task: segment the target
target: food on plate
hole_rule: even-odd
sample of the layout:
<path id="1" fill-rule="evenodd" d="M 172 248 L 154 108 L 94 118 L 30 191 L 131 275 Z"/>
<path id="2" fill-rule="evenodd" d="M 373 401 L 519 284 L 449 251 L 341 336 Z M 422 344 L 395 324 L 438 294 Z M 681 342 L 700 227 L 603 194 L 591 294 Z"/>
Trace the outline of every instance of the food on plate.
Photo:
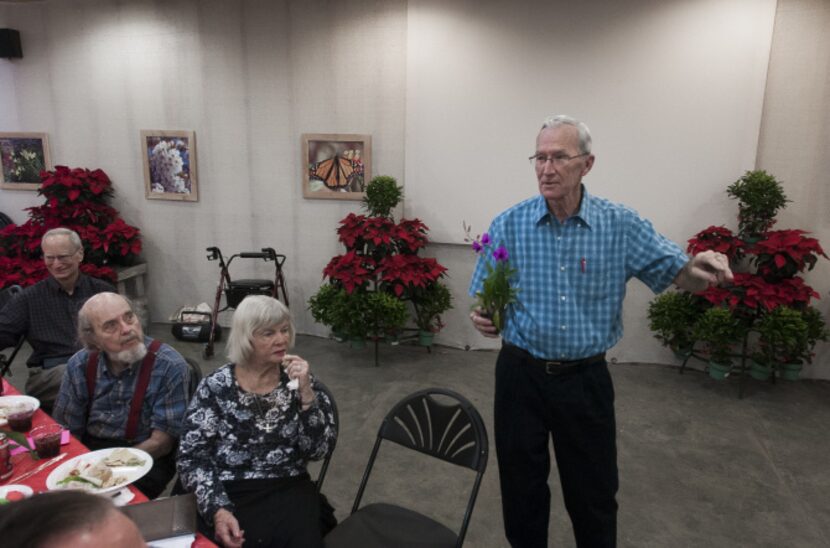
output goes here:
<path id="1" fill-rule="evenodd" d="M 67 476 L 57 482 L 58 486 L 64 488 L 80 489 L 91 490 L 111 487 L 124 482 L 128 479 L 123 476 L 116 476 L 108 466 L 101 461 L 94 463 L 79 461 L 77 465 L 70 470 Z"/>
<path id="2" fill-rule="evenodd" d="M 26 497 L 26 493 L 20 491 L 14 490 L 10 490 L 2 497 L 0 497 L 0 505 L 6 504 L 24 499 Z"/>
<path id="3" fill-rule="evenodd" d="M 125 448 L 117 448 L 110 455 L 103 459 L 103 464 L 110 467 L 116 467 L 121 466 L 134 467 L 143 466 L 145 461 L 134 453 Z"/>

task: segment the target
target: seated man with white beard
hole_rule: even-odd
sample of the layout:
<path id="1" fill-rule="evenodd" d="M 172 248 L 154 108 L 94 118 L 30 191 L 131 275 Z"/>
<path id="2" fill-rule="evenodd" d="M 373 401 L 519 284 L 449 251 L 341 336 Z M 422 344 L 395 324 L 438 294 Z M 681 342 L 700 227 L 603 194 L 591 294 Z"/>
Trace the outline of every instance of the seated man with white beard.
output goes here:
<path id="1" fill-rule="evenodd" d="M 175 450 L 185 412 L 189 371 L 184 358 L 170 346 L 144 336 L 140 323 L 128 301 L 118 294 L 105 292 L 95 295 L 86 302 L 78 314 L 78 337 L 84 348 L 69 359 L 54 411 L 54 418 L 92 450 L 113 447 L 131 446 L 146 451 L 154 458 L 153 469 L 135 484 L 148 498 L 155 498 L 161 493 L 175 473 Z"/>

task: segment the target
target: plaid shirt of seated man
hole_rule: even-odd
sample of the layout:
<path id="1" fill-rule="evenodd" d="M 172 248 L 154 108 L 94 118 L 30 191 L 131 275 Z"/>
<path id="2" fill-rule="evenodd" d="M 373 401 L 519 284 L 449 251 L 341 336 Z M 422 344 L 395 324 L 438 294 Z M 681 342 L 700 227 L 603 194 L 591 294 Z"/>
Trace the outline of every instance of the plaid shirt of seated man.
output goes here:
<path id="1" fill-rule="evenodd" d="M 157 463 L 163 456 L 172 461 L 187 405 L 188 367 L 182 356 L 171 347 L 163 344 L 158 350 L 141 410 L 135 440 L 126 440 L 125 431 L 142 361 L 152 340 L 144 336 L 139 322 L 127 300 L 115 293 L 101 293 L 89 299 L 79 313 L 79 337 L 86 347 L 73 356 L 69 361 L 55 408 L 54 418 L 90 446 L 97 444 L 123 445 L 130 444 L 149 453 Z M 86 370 L 90 352 L 99 349 L 94 394 L 90 395 L 87 388 Z"/>

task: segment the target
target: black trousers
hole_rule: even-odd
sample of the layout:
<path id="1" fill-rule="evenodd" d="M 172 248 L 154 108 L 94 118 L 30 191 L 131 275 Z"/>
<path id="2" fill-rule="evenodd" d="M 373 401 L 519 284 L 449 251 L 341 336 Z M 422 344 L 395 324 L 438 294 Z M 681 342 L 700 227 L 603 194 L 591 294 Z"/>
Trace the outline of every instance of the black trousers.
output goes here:
<path id="1" fill-rule="evenodd" d="M 552 438 L 565 504 L 572 523 L 577 544 L 581 548 L 612 547 L 616 545 L 616 525 L 618 478 L 613 385 L 604 358 L 597 363 L 547 370 L 523 350 L 507 345 L 500 351 L 496 366 L 495 401 L 495 436 L 506 537 L 514 548 L 547 547 L 550 504 L 548 481 L 550 469 L 549 438 Z"/>

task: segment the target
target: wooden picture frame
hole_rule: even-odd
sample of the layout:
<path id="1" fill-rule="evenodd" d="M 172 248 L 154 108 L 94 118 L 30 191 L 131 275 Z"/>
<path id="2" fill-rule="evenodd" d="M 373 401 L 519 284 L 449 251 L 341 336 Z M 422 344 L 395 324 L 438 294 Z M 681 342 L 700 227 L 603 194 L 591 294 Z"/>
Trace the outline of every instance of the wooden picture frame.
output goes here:
<path id="1" fill-rule="evenodd" d="M 0 170 L 0 188 L 14 190 L 38 190 L 40 186 L 40 172 L 44 170 L 52 170 L 47 133 L 23 132 L 0 132 L 0 162 L 3 166 Z"/>
<path id="2" fill-rule="evenodd" d="M 195 133 L 191 131 L 151 130 L 141 130 L 141 151 L 144 169 L 145 195 L 147 199 L 154 199 L 180 201 L 198 201 L 198 188 Z"/>
<path id="3" fill-rule="evenodd" d="M 302 134 L 302 158 L 303 174 L 302 181 L 303 197 L 312 199 L 362 200 L 365 195 L 365 187 L 371 179 L 371 136 L 360 134 Z"/>

